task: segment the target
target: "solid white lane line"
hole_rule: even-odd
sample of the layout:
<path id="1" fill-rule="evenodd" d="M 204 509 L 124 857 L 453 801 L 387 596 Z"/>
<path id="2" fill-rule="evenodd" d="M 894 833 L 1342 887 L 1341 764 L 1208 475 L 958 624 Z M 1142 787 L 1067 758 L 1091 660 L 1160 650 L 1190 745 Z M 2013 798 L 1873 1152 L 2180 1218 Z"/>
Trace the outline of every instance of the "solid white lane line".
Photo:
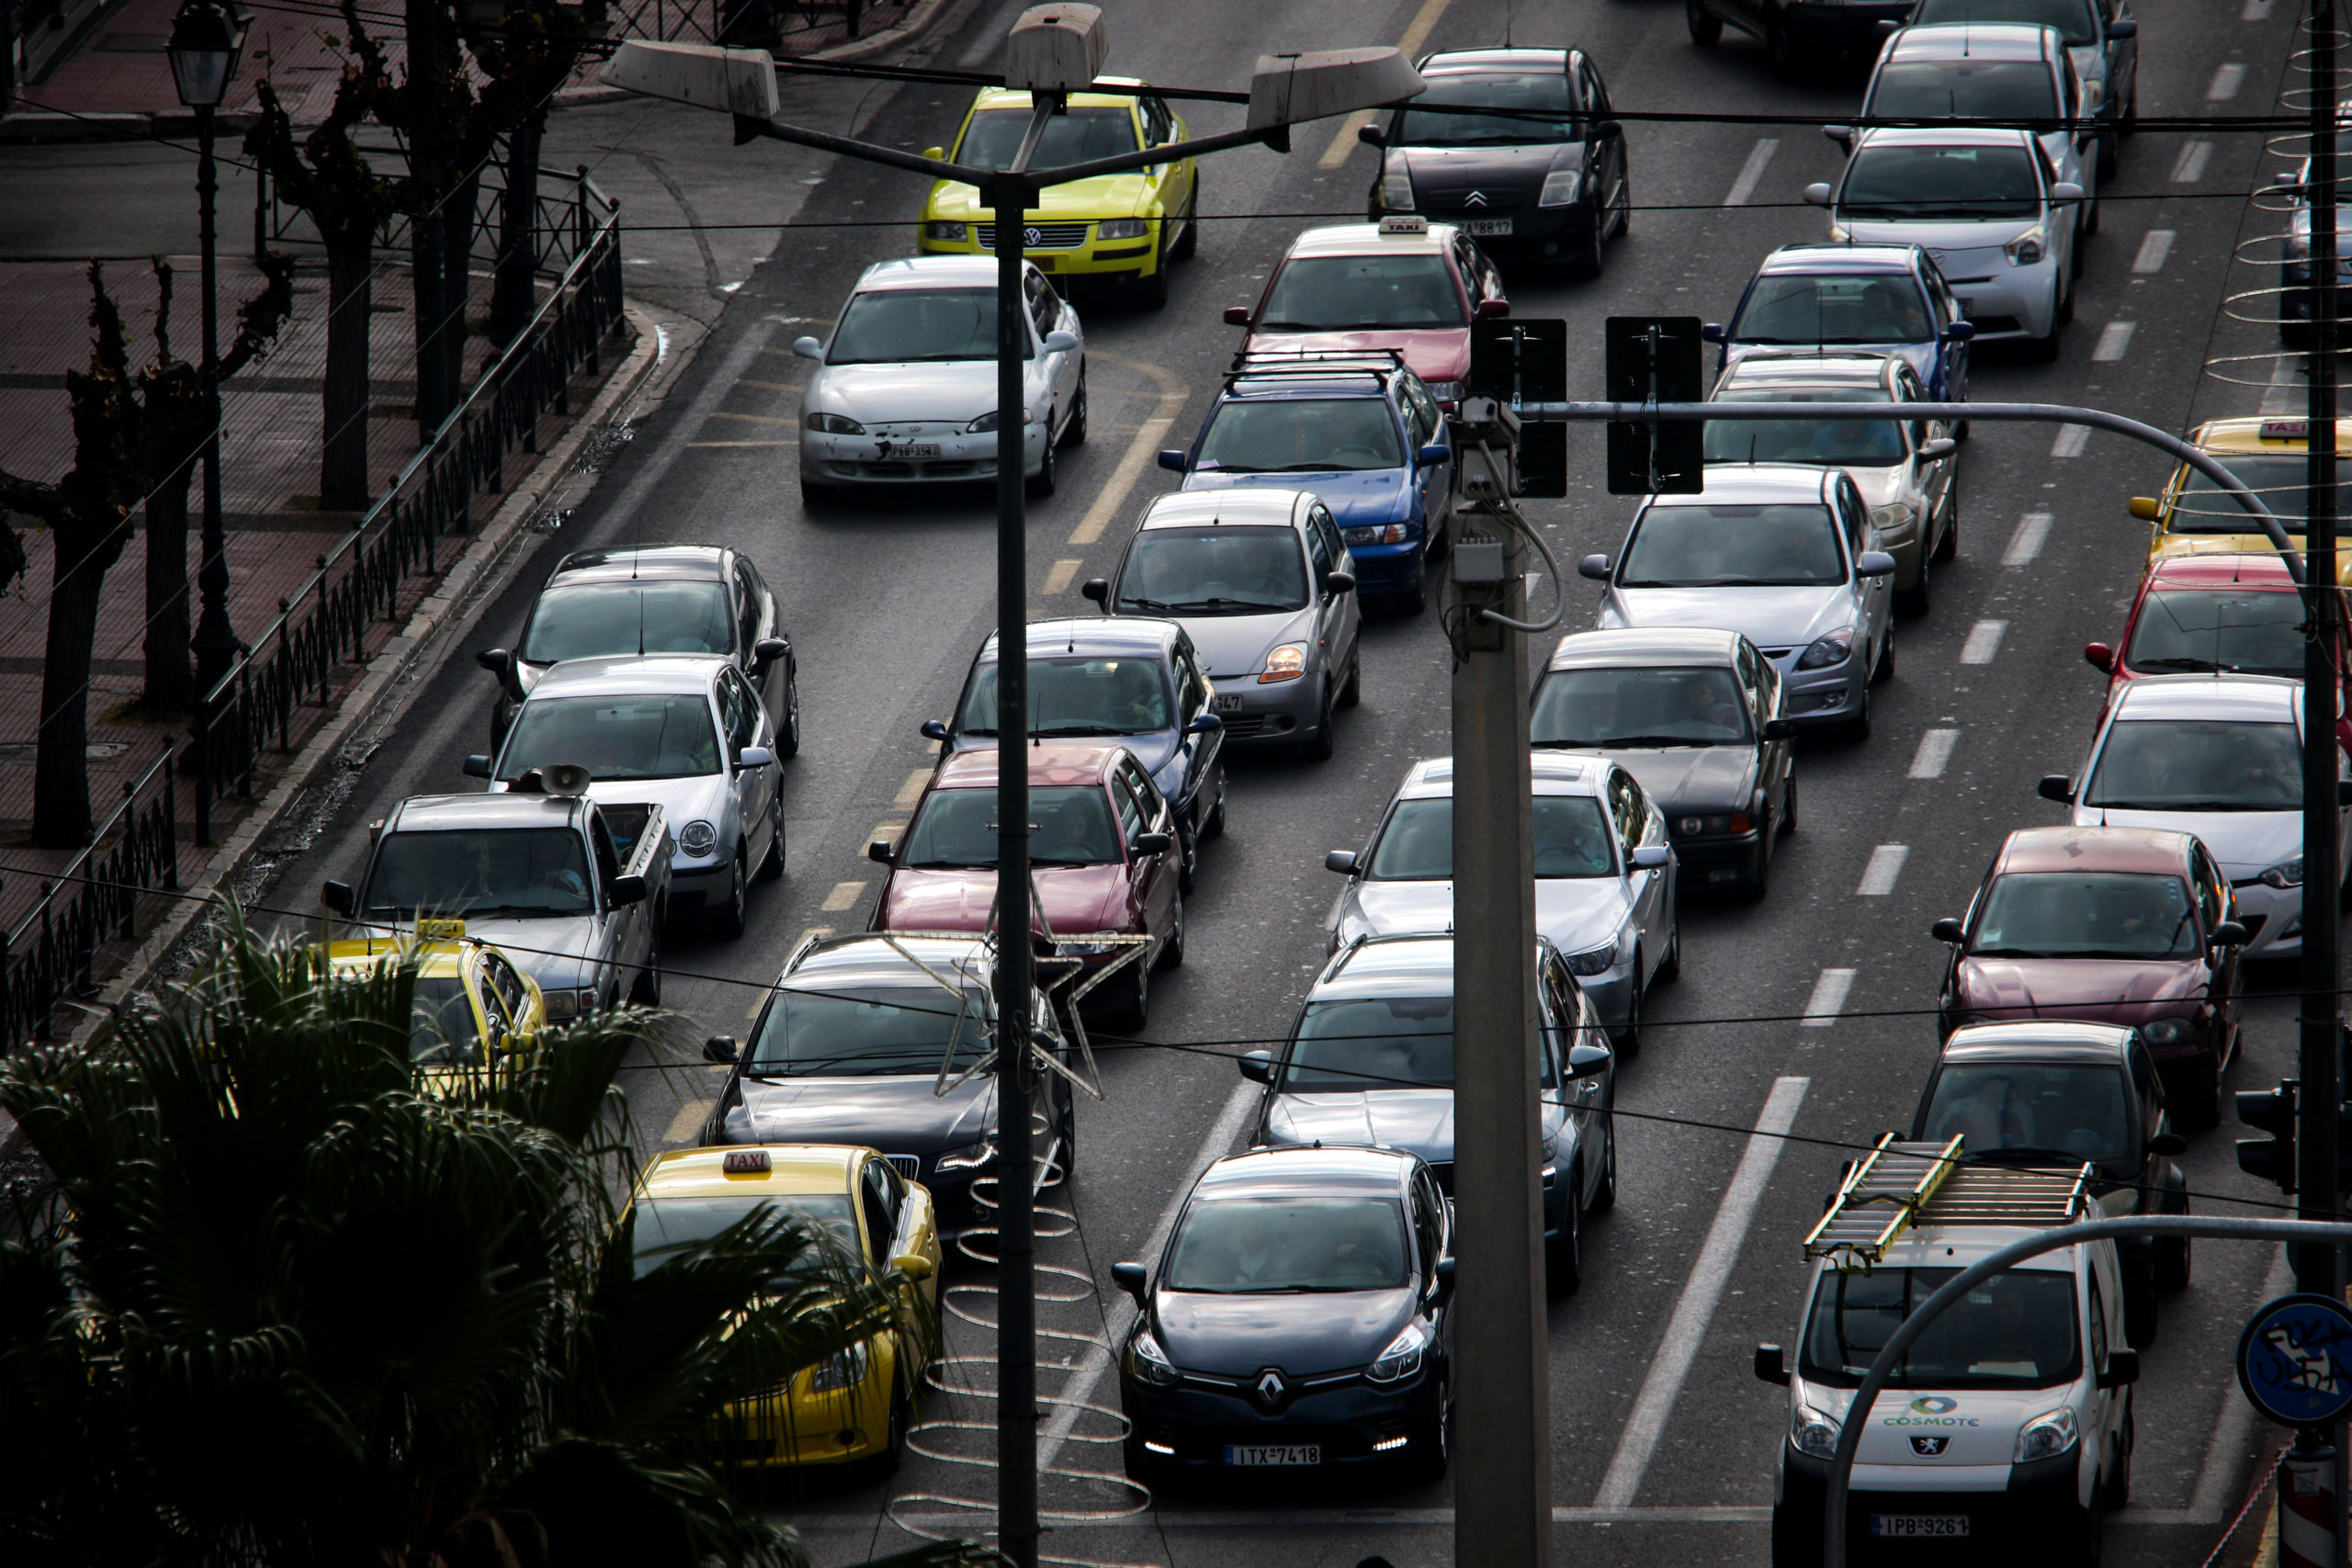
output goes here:
<path id="1" fill-rule="evenodd" d="M 1986 619 L 1975 622 L 1964 641 L 1959 656 L 1960 662 L 1965 665 L 1987 665 L 1996 656 L 2008 623 L 2005 620 Z"/>
<path id="2" fill-rule="evenodd" d="M 2161 270 L 2166 262 L 2177 233 L 2169 230 L 2151 230 L 2145 236 L 2132 264 L 2132 271 L 2137 274 L 2153 274 Z"/>
<path id="3" fill-rule="evenodd" d="M 1941 777 L 1946 771 L 1959 734 L 1956 728 L 1939 728 L 1928 729 L 1922 735 L 1907 776 L 1917 779 L 1933 779 Z"/>
<path id="4" fill-rule="evenodd" d="M 1822 970 L 1805 1007 L 1803 1027 L 1824 1028 L 1831 1026 L 1842 1010 L 1857 973 L 1852 967 L 1829 967 Z"/>
<path id="5" fill-rule="evenodd" d="M 2136 322 L 2130 321 L 2111 321 L 2103 327 L 2092 355 L 2094 362 L 2116 362 L 2123 357 L 2136 330 Z"/>
<path id="6" fill-rule="evenodd" d="M 2080 457 L 2086 449 L 2091 428 L 2084 425 L 2068 424 L 2062 426 L 2053 441 L 2051 454 L 2053 458 L 2069 458 Z"/>
<path id="7" fill-rule="evenodd" d="M 1893 892 L 1909 852 L 1908 846 L 1901 844 L 1881 844 L 1874 848 L 1857 889 L 1859 896 L 1888 896 Z"/>
<path id="8" fill-rule="evenodd" d="M 1808 1077 L 1777 1077 L 1687 1280 L 1594 1501 L 1596 1510 L 1623 1509 L 1631 1505 L 1715 1312 L 1762 1197 L 1809 1086 Z"/>
<path id="9" fill-rule="evenodd" d="M 1724 203 L 1724 207 L 1737 207 L 1745 205 L 1750 200 L 1779 144 L 1777 138 L 1763 138 L 1758 140 L 1747 159 Z"/>
<path id="10" fill-rule="evenodd" d="M 2304 404 L 2305 398 L 2297 381 L 2299 359 L 2295 356 L 2286 355 L 2274 362 L 2274 367 L 2259 405 L 2259 412 L 2263 416 L 2277 417 L 2294 412 Z"/>
<path id="11" fill-rule="evenodd" d="M 2247 70 L 2245 63 L 2229 61 L 2217 67 L 2206 95 L 2209 102 L 2224 102 L 2235 97 L 2243 85 Z"/>
<path id="12" fill-rule="evenodd" d="M 2052 528 L 2053 515 L 2046 511 L 2025 513 L 2004 553 L 2003 563 L 2005 567 L 2020 567 L 2030 564 L 2040 553 Z"/>
<path id="13" fill-rule="evenodd" d="M 2199 140 L 2188 142 L 2177 156 L 2171 176 L 2173 183 L 2188 184 L 2199 182 L 2203 177 L 2212 149 L 2212 143 L 2208 141 Z"/>

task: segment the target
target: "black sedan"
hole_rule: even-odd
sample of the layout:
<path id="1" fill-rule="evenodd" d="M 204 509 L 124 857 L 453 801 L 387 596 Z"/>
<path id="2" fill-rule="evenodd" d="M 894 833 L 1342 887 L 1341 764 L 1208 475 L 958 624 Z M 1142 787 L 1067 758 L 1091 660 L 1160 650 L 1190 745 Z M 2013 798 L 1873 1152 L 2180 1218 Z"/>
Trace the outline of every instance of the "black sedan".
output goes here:
<path id="1" fill-rule="evenodd" d="M 1567 263 L 1588 276 L 1601 273 L 1603 241 L 1628 229 L 1631 209 L 1625 143 L 1598 70 L 1579 50 L 1497 49 L 1434 53 L 1419 63 L 1429 90 L 1393 116 L 1386 128 L 1367 126 L 1359 133 L 1366 143 L 1385 150 L 1383 168 L 1368 199 L 1373 221 L 1393 213 L 1417 213 L 1456 225 L 1494 254 L 1521 253 Z"/>
<path id="2" fill-rule="evenodd" d="M 1736 886 L 1760 898 L 1769 885 L 1770 855 L 1780 834 L 1795 830 L 1798 814 L 1792 721 L 1786 717 L 1780 677 L 1770 660 L 1736 631 L 1669 627 L 1590 631 L 1563 637 L 1534 694 L 1530 732 L 1534 747 L 1600 751 L 1634 775 L 1666 818 L 1685 886 Z"/>
<path id="3" fill-rule="evenodd" d="M 1415 1155 L 1385 1148 L 1317 1145 L 1256 1151 L 1213 1163 L 1189 1195 L 1152 1280 L 1139 1261 L 1115 1264 L 1113 1278 L 1138 1302 L 1139 1317 L 1120 1354 L 1122 1407 L 1133 1427 L 1125 1450 L 1128 1475 L 1148 1485 L 1172 1473 L 1224 1475 L 1383 1467 L 1433 1481 L 1445 1471 L 1451 1416 L 1450 1213 L 1427 1165 Z"/>

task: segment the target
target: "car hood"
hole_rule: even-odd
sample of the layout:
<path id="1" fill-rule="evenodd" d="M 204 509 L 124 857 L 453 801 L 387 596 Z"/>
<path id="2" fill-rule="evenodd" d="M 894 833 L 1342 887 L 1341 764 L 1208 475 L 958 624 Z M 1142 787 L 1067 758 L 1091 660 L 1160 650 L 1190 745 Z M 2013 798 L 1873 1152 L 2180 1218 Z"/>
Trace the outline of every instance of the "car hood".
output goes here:
<path id="1" fill-rule="evenodd" d="M 1130 750 L 1159 784 L 1161 772 L 1181 749 L 1182 735 L 1172 729 L 1128 734 L 1082 737 L 1080 744 L 1117 744 Z M 958 754 L 975 750 L 995 750 L 996 741 L 993 734 L 969 735 L 959 732 L 951 740 L 952 749 Z"/>
<path id="2" fill-rule="evenodd" d="M 924 931 L 982 931 L 994 914 L 996 874 L 993 870 L 923 870 L 904 868 L 893 871 L 875 919 L 876 930 Z M 1127 929 L 1130 924 L 1125 905 L 1125 871 L 1119 865 L 1038 868 L 1033 877 L 1038 898 L 1037 913 L 1057 933 Z"/>
<path id="3" fill-rule="evenodd" d="M 931 1155 L 979 1141 L 993 1132 L 996 1121 L 996 1077 L 978 1073 L 944 1097 L 933 1094 L 934 1074 L 928 1071 L 873 1077 L 813 1077 L 769 1080 L 744 1077 L 740 1084 L 741 1101 L 728 1111 L 724 1129 L 730 1143 L 814 1143 L 869 1146 L 888 1154 Z"/>
<path id="4" fill-rule="evenodd" d="M 725 813 L 731 791 L 729 777 L 723 773 L 683 778 L 655 780 L 596 782 L 589 785 L 588 797 L 601 804 L 659 804 L 674 837 L 695 819 L 707 820 L 717 827 Z"/>
<path id="5" fill-rule="evenodd" d="M 1939 254 L 1998 249 L 2048 220 L 2046 208 L 2042 215 L 2021 218 L 1846 221 L 1855 245 L 1918 245 Z"/>
<path id="6" fill-rule="evenodd" d="M 996 364 L 992 361 L 925 362 L 824 366 L 814 376 L 804 399 L 805 409 L 841 413 L 870 427 L 893 423 L 965 423 L 994 410 L 998 401 Z M 1031 360 L 1025 381 L 1030 388 L 1029 400 L 1035 402 L 1035 362 Z"/>
<path id="7" fill-rule="evenodd" d="M 544 989 L 568 988 L 595 984 L 596 956 L 601 945 L 601 919 L 592 914 L 467 919 L 466 935 L 495 946 Z M 373 923 L 343 927 L 343 934 L 353 939 L 368 938 L 379 941 L 413 933 L 413 922 Z"/>
<path id="8" fill-rule="evenodd" d="M 1822 635 L 1853 624 L 1853 604 L 1848 586 L 1629 589 L 1611 587 L 1598 625 L 1604 629 L 1621 627 L 1693 626 L 1741 632 L 1761 649 L 1802 648 Z"/>
<path id="9" fill-rule="evenodd" d="M 1415 147 L 1399 150 L 1410 171 L 1416 192 L 1431 195 L 1477 188 L 1491 191 L 1539 187 L 1549 171 L 1566 154 L 1571 166 L 1579 149 L 1573 142 L 1513 147 L 1431 148 Z"/>
<path id="10" fill-rule="evenodd" d="M 2018 1428 L 2028 1421 L 2068 1402 L 2070 1384 L 2032 1390 L 1963 1389 L 1934 1393 L 1914 1389 L 1884 1391 L 1877 1398 L 1856 1454 L 1857 1464 L 1898 1466 L 1949 1473 L 1954 1466 L 1998 1467 L 2006 1483 Z M 1799 1392 L 1805 1402 L 1841 1420 L 1853 1404 L 1855 1392 L 1807 1382 Z M 1942 1452 L 1929 1457 L 1915 1451 L 1912 1437 L 1945 1438 Z"/>
<path id="11" fill-rule="evenodd" d="M 1410 516 L 1413 491 L 1403 469 L 1291 471 L 1277 473 L 1226 473 L 1215 468 L 1188 472 L 1181 489 L 1189 492 L 1234 488 L 1272 488 L 1308 490 L 1326 503 L 1341 527 L 1403 520 Z"/>
<path id="12" fill-rule="evenodd" d="M 1940 345 L 1933 341 L 1829 345 L 1830 351 L 1841 355 L 1892 355 L 1903 357 L 1931 389 L 1935 383 Z M 1792 345 L 1734 342 L 1726 346 L 1724 362 L 1726 369 L 1757 354 L 1791 352 Z"/>
<path id="13" fill-rule="evenodd" d="M 1353 353 L 1384 349 L 1400 350 L 1408 367 L 1427 382 L 1460 381 L 1467 378 L 1470 354 L 1467 326 L 1421 330 L 1401 329 L 1306 333 L 1253 331 L 1246 344 L 1250 352 L 1284 352 Z"/>
<path id="14" fill-rule="evenodd" d="M 1276 1096 L 1267 1113 L 1268 1130 L 1275 1141 L 1287 1144 L 1374 1145 L 1408 1150 L 1434 1164 L 1448 1164 L 1453 1159 L 1453 1095 L 1452 1089 L 1411 1088 L 1348 1092 L 1287 1093 Z"/>
<path id="15" fill-rule="evenodd" d="M 2137 1024 L 2177 1011 L 2179 1003 L 2200 997 L 2206 971 L 2200 959 L 2147 960 L 2090 958 L 2033 959 L 1963 956 L 1959 964 L 1955 985 L 1956 1011 L 2018 1010 L 2026 1015 L 2091 1018 L 2120 1024 Z"/>
<path id="16" fill-rule="evenodd" d="M 1213 681 L 1236 681 L 1264 670 L 1266 655 L 1273 648 L 1286 642 L 1312 642 L 1315 613 L 1312 605 L 1295 611 L 1242 615 L 1179 617 L 1179 622 L 1191 637 L 1204 673 Z"/>
<path id="17" fill-rule="evenodd" d="M 1152 1297 L 1151 1329 L 1178 1368 L 1225 1377 L 1248 1378 L 1274 1366 L 1295 1380 L 1366 1365 L 1377 1359 L 1411 1319 L 1416 1303 L 1409 1288 L 1383 1291 L 1250 1295 L 1159 1291 Z"/>
<path id="18" fill-rule="evenodd" d="M 1682 812 L 1728 811 L 1744 809 L 1751 804 L 1757 782 L 1757 752 L 1749 747 L 1724 745 L 1657 749 L 1604 749 L 1601 753 L 1633 774 L 1662 812 L 1670 817 Z"/>
<path id="19" fill-rule="evenodd" d="M 1341 912 L 1342 942 L 1361 933 L 1376 936 L 1452 931 L 1453 914 L 1453 885 L 1450 880 L 1420 881 L 1356 879 L 1344 896 Z M 1568 879 L 1540 878 L 1534 883 L 1536 930 L 1566 953 L 1580 953 L 1615 941 L 1628 908 L 1623 887 L 1614 876 Z"/>
<path id="20" fill-rule="evenodd" d="M 2234 881 L 2245 881 L 2301 852 L 2303 841 L 2301 814 L 2297 811 L 2188 812 L 2114 810 L 2086 806 L 2075 813 L 2076 825 L 2152 828 L 2191 833 L 2200 840 L 2226 875 Z"/>
<path id="21" fill-rule="evenodd" d="M 1024 207 L 1030 221 L 1066 221 L 1143 214 L 1150 183 L 1140 172 L 1108 175 L 1059 186 L 1051 186 L 1032 194 Z M 927 209 L 927 217 L 944 220 L 992 221 L 993 209 L 972 185 L 943 181 L 933 186 Z"/>

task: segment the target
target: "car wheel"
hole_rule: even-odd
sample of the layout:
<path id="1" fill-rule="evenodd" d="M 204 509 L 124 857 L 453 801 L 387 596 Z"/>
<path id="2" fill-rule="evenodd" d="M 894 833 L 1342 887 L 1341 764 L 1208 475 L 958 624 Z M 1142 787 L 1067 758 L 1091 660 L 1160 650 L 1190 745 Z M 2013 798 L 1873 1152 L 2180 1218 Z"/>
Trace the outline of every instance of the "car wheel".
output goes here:
<path id="1" fill-rule="evenodd" d="M 2088 220 L 2079 220 L 2075 227 L 2073 242 L 2070 247 L 2069 276 L 2079 280 L 2086 269 L 2085 242 L 2092 230 Z"/>
<path id="2" fill-rule="evenodd" d="M 2218 1063 L 2209 1059 L 2192 1064 L 2191 1076 L 2176 1099 L 2175 1118 L 2186 1131 L 2206 1131 L 2220 1122 L 2220 1071 Z"/>
<path id="3" fill-rule="evenodd" d="M 1155 961 L 1157 967 L 1162 970 L 1173 970 L 1181 967 L 1184 961 L 1185 939 L 1185 914 L 1184 900 L 1181 891 L 1174 902 L 1170 932 L 1162 941 Z"/>
<path id="4" fill-rule="evenodd" d="M 1948 499 L 1944 530 L 1939 538 L 1934 555 L 1937 560 L 1950 562 L 1957 558 L 1960 520 L 1960 503 L 1958 488 L 1956 483 Z"/>
<path id="5" fill-rule="evenodd" d="M 1199 178 L 1196 169 L 1192 195 L 1188 205 L 1182 236 L 1169 251 L 1169 257 L 1173 260 L 1190 260 L 1197 254 L 1198 231 Z"/>
<path id="6" fill-rule="evenodd" d="M 1189 895 L 1193 891 L 1196 882 L 1200 830 L 1198 821 L 1194 819 L 1189 827 L 1181 819 L 1177 825 L 1176 836 L 1180 852 L 1179 873 L 1179 888 L 1181 893 Z"/>
<path id="7" fill-rule="evenodd" d="M 2192 1238 L 2181 1236 L 2159 1239 L 2155 1245 L 2156 1286 L 2161 1293 L 2177 1293 L 2187 1289 L 2191 1281 L 2193 1268 Z"/>
<path id="8" fill-rule="evenodd" d="M 1641 1024 L 1643 987 L 1640 983 L 1641 964 L 1640 955 L 1637 948 L 1629 989 L 1626 1020 L 1623 1025 L 1611 1036 L 1612 1047 L 1623 1057 L 1630 1059 L 1639 1055 L 1642 1043 Z"/>
<path id="9" fill-rule="evenodd" d="M 1227 779 L 1221 765 L 1216 773 L 1216 792 L 1212 808 L 1204 821 L 1201 836 L 1204 839 L 1222 837 L 1227 824 Z"/>
<path id="10" fill-rule="evenodd" d="M 1141 301 L 1146 308 L 1156 310 L 1165 307 L 1170 299 L 1169 278 L 1170 255 L 1165 234 L 1165 220 L 1160 225 L 1162 231 L 1154 272 L 1138 279 Z"/>
<path id="11" fill-rule="evenodd" d="M 1669 985 L 1679 979 L 1681 967 L 1680 933 L 1678 911 L 1675 915 L 1668 939 L 1668 950 L 1650 980 L 1652 985 Z"/>
<path id="12" fill-rule="evenodd" d="M 2095 199 L 2088 203 L 2083 231 L 2086 235 L 2097 235 L 2100 231 L 2102 209 L 2100 202 Z"/>
<path id="13" fill-rule="evenodd" d="M 657 919 L 644 964 L 631 987 L 628 998 L 636 1004 L 648 1007 L 660 1007 L 662 1000 L 662 956 L 660 940 L 660 924 Z"/>
<path id="14" fill-rule="evenodd" d="M 779 759 L 789 759 L 797 755 L 801 742 L 801 713 L 796 670 L 787 670 L 783 720 L 773 741 L 773 749 Z"/>
<path id="15" fill-rule="evenodd" d="M 1064 423 L 1061 445 L 1066 447 L 1075 447 L 1083 445 L 1087 437 L 1089 412 L 1086 368 L 1082 360 L 1081 367 L 1069 413 Z"/>
<path id="16" fill-rule="evenodd" d="M 1917 581 L 1910 589 L 1903 591 L 1898 596 L 1905 613 L 1914 616 L 1924 616 L 1930 611 L 1932 601 L 1932 579 L 1935 552 L 1922 540 Z"/>
<path id="17" fill-rule="evenodd" d="M 1799 791 L 1797 779 L 1792 770 L 1785 786 L 1780 830 L 1784 836 L 1793 836 L 1799 831 Z"/>
<path id="18" fill-rule="evenodd" d="M 1057 476 L 1057 443 L 1056 433 L 1049 428 L 1043 447 L 1043 455 L 1038 471 L 1025 480 L 1029 496 L 1038 498 L 1050 497 L 1056 491 Z"/>
<path id="19" fill-rule="evenodd" d="M 1581 1207 L 1576 1195 L 1581 1184 L 1580 1169 L 1570 1172 L 1561 1228 L 1544 1241 L 1547 1292 L 1555 1297 L 1572 1294 L 1581 1285 Z"/>
<path id="20" fill-rule="evenodd" d="M 1883 641 L 1878 660 L 1871 671 L 1869 682 L 1872 684 L 1883 683 L 1893 679 L 1896 672 L 1896 643 L 1894 630 L 1890 626 Z"/>
<path id="21" fill-rule="evenodd" d="M 748 871 L 742 852 L 740 846 L 732 866 L 728 900 L 714 911 L 713 923 L 719 936 L 732 940 L 742 936 L 746 929 Z"/>
<path id="22" fill-rule="evenodd" d="M 1302 746 L 1304 756 L 1310 761 L 1328 761 L 1334 755 L 1335 744 L 1332 694 L 1327 685 L 1318 710 L 1320 716 L 1318 725 Z"/>
<path id="23" fill-rule="evenodd" d="M 1631 216 L 1633 209 L 1630 189 L 1630 173 L 1629 168 L 1621 173 L 1617 218 L 1614 232 L 1617 237 L 1622 239 L 1630 233 Z"/>
<path id="24" fill-rule="evenodd" d="M 2137 1443 L 2133 1412 L 2127 1410 L 2122 1429 L 2117 1444 L 2118 1450 L 2113 1467 L 2101 1483 L 2098 1499 L 2099 1507 L 2106 1512 L 2120 1510 L 2128 1506 L 2132 1491 L 2132 1460 Z"/>
<path id="25" fill-rule="evenodd" d="M 1766 829 L 1759 837 L 1754 865 L 1744 890 L 1750 902 L 1761 902 L 1769 894 L 1772 841 L 1775 835 L 1768 818 Z"/>
<path id="26" fill-rule="evenodd" d="M 1617 1149 L 1612 1111 L 1603 1116 L 1602 1126 L 1605 1142 L 1604 1169 L 1589 1207 L 1589 1213 L 1600 1213 L 1610 1212 L 1615 1205 L 1618 1190 Z"/>
<path id="27" fill-rule="evenodd" d="M 2308 351 L 2312 344 L 2312 331 L 2309 322 L 2281 320 L 2278 331 L 2279 340 L 2283 347 L 2299 352 Z"/>
<path id="28" fill-rule="evenodd" d="M 1067 1187 L 1074 1176 L 1076 1168 L 1075 1099 L 1065 1089 L 1065 1100 L 1057 1136 L 1056 1164 L 1059 1172 L 1057 1184 Z"/>
<path id="29" fill-rule="evenodd" d="M 1415 1445 L 1408 1463 L 1408 1473 L 1414 1481 L 1423 1483 L 1434 1483 L 1443 1479 L 1449 1466 L 1453 1401 L 1449 1380 L 1439 1382 L 1436 1392 L 1437 1415 L 1434 1425 L 1420 1442 Z"/>
<path id="30" fill-rule="evenodd" d="M 1871 736 L 1872 726 L 1871 682 L 1865 682 L 1861 688 L 1860 707 L 1854 717 L 1847 722 L 1845 728 L 1848 739 L 1856 742 L 1866 741 Z"/>
<path id="31" fill-rule="evenodd" d="M 1601 276 L 1604 269 L 1603 245 L 1607 221 L 1607 215 L 1599 200 L 1589 203 L 1589 239 L 1569 259 L 1569 269 L 1574 276 L 1592 280 Z"/>
<path id="32" fill-rule="evenodd" d="M 1361 690 L 1361 653 L 1359 649 L 1351 657 L 1348 677 L 1340 693 L 1336 705 L 1340 709 L 1354 708 L 1360 701 Z"/>
<path id="33" fill-rule="evenodd" d="M 1686 0 L 1686 22 L 1690 38 L 1698 47 L 1712 48 L 1719 43 L 1723 33 L 1723 22 L 1707 10 L 1702 0 Z"/>
<path id="34" fill-rule="evenodd" d="M 1132 1035 L 1139 1034 L 1148 1027 L 1151 961 L 1148 958 L 1132 965 L 1133 981 L 1127 997 L 1114 1017 L 1114 1026 L 1118 1032 Z"/>
<path id="35" fill-rule="evenodd" d="M 906 1454 L 911 1416 L 910 1403 L 903 1390 L 894 1388 L 890 1404 L 885 1443 L 882 1449 L 857 1467 L 859 1483 L 868 1484 L 885 1481 L 896 1475 L 901 1467 Z"/>
<path id="36" fill-rule="evenodd" d="M 1408 580 L 1408 585 L 1398 598 L 1398 611 L 1407 617 L 1420 615 L 1425 611 L 1427 604 L 1427 593 L 1424 577 L 1426 556 L 1423 560 L 1415 562 Z"/>
<path id="37" fill-rule="evenodd" d="M 780 788 L 772 797 L 771 811 L 771 844 L 760 865 L 758 874 L 762 880 L 775 880 L 782 877 L 785 868 L 786 850 L 785 824 Z"/>

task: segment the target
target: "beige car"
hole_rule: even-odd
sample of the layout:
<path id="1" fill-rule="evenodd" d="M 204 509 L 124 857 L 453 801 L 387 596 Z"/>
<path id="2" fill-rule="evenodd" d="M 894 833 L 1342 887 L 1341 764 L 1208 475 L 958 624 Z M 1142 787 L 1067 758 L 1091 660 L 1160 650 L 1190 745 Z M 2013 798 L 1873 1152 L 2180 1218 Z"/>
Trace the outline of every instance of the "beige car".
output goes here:
<path id="1" fill-rule="evenodd" d="M 1884 547 L 1897 560 L 1896 589 L 1904 608 L 1916 615 L 1929 608 L 1934 564 L 1957 555 L 1958 450 L 1949 422 L 1933 419 L 1895 421 L 1824 418 L 1791 420 L 1709 420 L 1704 454 L 1709 464 L 1784 463 L 1838 467 L 1849 474 L 1861 491 Z M 1821 402 L 1925 401 L 1928 394 L 1908 362 L 1897 355 L 1779 351 L 1749 354 L 1724 373 L 1710 400 Z"/>

